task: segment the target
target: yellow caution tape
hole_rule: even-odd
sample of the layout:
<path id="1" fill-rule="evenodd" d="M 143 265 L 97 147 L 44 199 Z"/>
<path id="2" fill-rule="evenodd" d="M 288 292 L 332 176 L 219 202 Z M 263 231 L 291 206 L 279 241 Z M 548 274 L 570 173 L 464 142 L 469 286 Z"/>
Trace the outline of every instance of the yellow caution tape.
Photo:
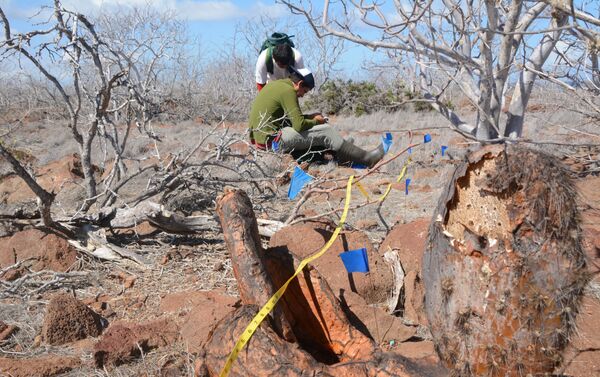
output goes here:
<path id="1" fill-rule="evenodd" d="M 233 363 L 237 358 L 239 353 L 248 342 L 261 323 L 273 309 L 286 290 L 291 281 L 301 272 L 306 265 L 324 254 L 331 246 L 335 241 L 341 230 L 346 219 L 351 199 L 351 194 L 352 182 L 355 176 L 350 176 L 347 183 L 345 203 L 339 223 L 332 236 L 322 249 L 316 253 L 301 261 L 295 272 L 286 282 L 268 301 L 255 316 L 239 338 L 236 344 L 230 354 L 220 374 L 220 377 L 227 377 L 232 367 Z"/>
<path id="2" fill-rule="evenodd" d="M 356 182 L 356 186 L 363 195 L 364 196 L 365 196 L 368 201 L 370 201 L 370 197 L 368 193 L 365 189 L 360 182 Z"/>
<path id="3" fill-rule="evenodd" d="M 355 185 L 359 190 L 366 198 L 369 202 L 371 200 L 369 195 L 365 188 L 361 184 L 360 182 L 356 182 Z M 400 181 L 404 176 L 406 173 L 407 167 L 408 165 L 411 161 L 410 157 L 404 165 L 399 175 L 396 180 L 396 182 L 400 182 Z M 385 191 L 382 195 L 382 196 L 377 199 L 377 201 L 382 202 L 387 196 L 391 190 L 392 185 L 389 183 Z"/>
<path id="4" fill-rule="evenodd" d="M 396 182 L 400 182 L 406 172 L 408 164 L 411 162 L 411 159 L 409 158 L 404 165 L 399 175 L 396 180 Z M 386 190 L 378 200 L 380 202 L 382 202 L 387 196 L 391 190 L 392 185 L 391 183 L 387 186 Z"/>

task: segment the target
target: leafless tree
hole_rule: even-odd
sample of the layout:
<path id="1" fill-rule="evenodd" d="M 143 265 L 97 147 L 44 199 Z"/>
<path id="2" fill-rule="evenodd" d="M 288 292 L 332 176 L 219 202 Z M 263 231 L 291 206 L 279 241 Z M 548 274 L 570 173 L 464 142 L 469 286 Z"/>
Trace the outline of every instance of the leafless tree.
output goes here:
<path id="1" fill-rule="evenodd" d="M 564 83 L 567 77 L 574 80 L 575 88 L 585 85 L 597 86 L 598 78 L 597 54 L 600 31 L 600 19 L 592 14 L 598 14 L 597 2 L 584 1 L 576 3 L 564 0 L 476 0 L 472 1 L 450 0 L 425 0 L 385 2 L 345 1 L 300 1 L 280 0 L 294 13 L 303 15 L 319 37 L 335 36 L 370 48 L 393 50 L 407 64 L 413 64 L 418 75 L 420 90 L 433 107 L 450 121 L 451 127 L 469 137 L 487 141 L 521 137 L 527 105 L 536 81 L 539 77 L 551 79 Z M 450 83 L 456 84 L 477 108 L 477 124 L 466 124 L 461 117 L 437 99 Z M 445 85 L 435 85 L 432 78 L 445 77 Z M 503 107 L 507 108 L 507 118 L 501 117 Z"/>
<path id="2" fill-rule="evenodd" d="M 163 110 L 165 100 L 170 96 L 170 87 L 158 84 L 175 81 L 166 79 L 174 73 L 168 69 L 177 58 L 184 41 L 182 37 L 183 25 L 170 14 L 162 14 L 147 8 L 107 15 L 101 14 L 94 20 L 80 13 L 64 8 L 59 0 L 55 0 L 48 22 L 37 25 L 43 28 L 27 32 L 14 33 L 4 11 L 0 7 L 0 20 L 3 25 L 3 38 L 0 42 L 0 56 L 4 59 L 17 59 L 20 64 L 30 63 L 25 69 L 40 74 L 50 86 L 49 92 L 59 110 L 66 115 L 67 126 L 79 148 L 86 189 L 86 199 L 81 209 L 88 210 L 102 195 L 111 198 L 113 190 L 126 175 L 126 167 L 123 161 L 123 154 L 133 125 L 152 138 L 158 138 L 149 126 L 152 119 Z M 92 161 L 94 144 L 98 135 L 114 156 L 111 170 L 99 188 Z M 117 122 L 126 123 L 125 132 L 117 131 Z M 105 148 L 105 159 L 108 152 Z"/>

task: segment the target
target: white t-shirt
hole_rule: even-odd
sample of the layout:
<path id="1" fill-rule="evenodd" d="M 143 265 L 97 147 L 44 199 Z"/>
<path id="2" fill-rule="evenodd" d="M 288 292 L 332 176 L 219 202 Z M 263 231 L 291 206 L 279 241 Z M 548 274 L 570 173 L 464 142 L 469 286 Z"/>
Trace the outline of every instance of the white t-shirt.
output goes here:
<path id="1" fill-rule="evenodd" d="M 273 59 L 273 72 L 272 74 L 267 71 L 266 58 L 268 50 L 267 48 L 260 53 L 256 63 L 255 77 L 258 84 L 265 84 L 268 82 L 289 77 L 289 73 L 287 69 L 281 69 Z M 303 59 L 301 53 L 297 49 L 293 48 L 295 62 L 294 65 L 295 68 L 304 68 Z"/>

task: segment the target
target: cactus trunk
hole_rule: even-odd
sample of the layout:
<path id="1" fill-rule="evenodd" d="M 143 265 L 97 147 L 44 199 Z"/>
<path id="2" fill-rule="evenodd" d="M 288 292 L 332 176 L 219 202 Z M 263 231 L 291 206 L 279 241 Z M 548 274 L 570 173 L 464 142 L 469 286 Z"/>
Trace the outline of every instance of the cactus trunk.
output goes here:
<path id="1" fill-rule="evenodd" d="M 575 320 L 583 290 L 588 280 L 579 229 L 574 186 L 566 171 L 556 159 L 548 155 L 521 147 L 496 145 L 483 148 L 469 156 L 469 161 L 458 167 L 439 203 L 431 223 L 426 251 L 423 258 L 423 277 L 426 290 L 425 307 L 437 350 L 445 364 L 458 376 L 521 376 L 551 373 L 561 361 L 561 355 L 574 329 Z"/>

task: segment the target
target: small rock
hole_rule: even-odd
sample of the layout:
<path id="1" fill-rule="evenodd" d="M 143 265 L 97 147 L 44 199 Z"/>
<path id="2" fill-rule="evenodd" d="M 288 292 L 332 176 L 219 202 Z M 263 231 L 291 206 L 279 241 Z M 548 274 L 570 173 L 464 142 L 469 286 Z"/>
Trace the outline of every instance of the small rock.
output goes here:
<path id="1" fill-rule="evenodd" d="M 133 275 L 128 274 L 124 272 L 118 272 L 115 276 L 121 281 L 125 289 L 128 289 L 132 287 L 137 279 L 137 277 Z"/>
<path id="2" fill-rule="evenodd" d="M 129 323 L 119 323 L 113 324 L 94 347 L 93 357 L 95 362 L 96 367 L 101 368 L 107 365 L 120 365 L 140 356 L 141 351 L 145 352 L 174 343 L 178 337 L 179 329 L 172 319 L 162 319 L 140 325 Z"/>

